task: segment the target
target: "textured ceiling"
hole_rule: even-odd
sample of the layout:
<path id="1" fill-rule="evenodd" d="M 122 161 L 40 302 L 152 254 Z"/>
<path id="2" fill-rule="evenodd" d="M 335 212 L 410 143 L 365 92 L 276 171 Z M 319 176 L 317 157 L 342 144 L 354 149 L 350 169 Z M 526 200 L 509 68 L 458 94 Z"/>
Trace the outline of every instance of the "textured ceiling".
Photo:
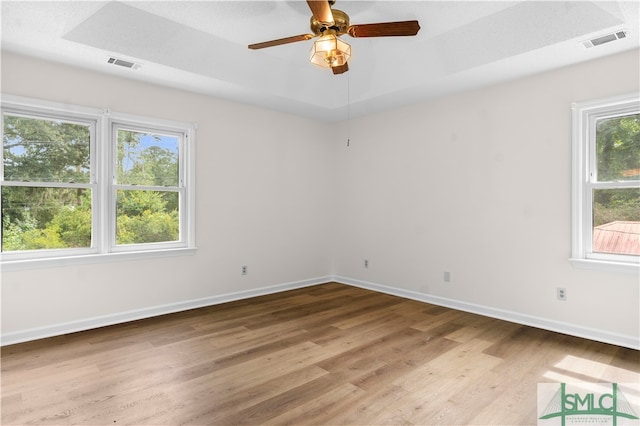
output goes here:
<path id="1" fill-rule="evenodd" d="M 1 2 L 2 50 L 63 62 L 93 70 L 235 100 L 323 120 L 336 120 L 378 111 L 601 57 L 639 47 L 639 1 L 618 2 L 546 1 L 337 1 L 334 7 L 348 13 L 353 24 L 418 19 L 422 28 L 416 37 L 360 38 L 342 37 L 353 46 L 350 72 L 337 76 L 308 62 L 308 52 L 313 40 L 258 50 L 248 50 L 247 44 L 308 33 L 310 12 L 305 1 L 59 1 L 5 1 Z M 627 30 L 627 38 L 588 49 L 583 46 L 583 41 L 619 30 Z M 106 63 L 110 55 L 141 64 L 139 69 L 127 69 Z"/>

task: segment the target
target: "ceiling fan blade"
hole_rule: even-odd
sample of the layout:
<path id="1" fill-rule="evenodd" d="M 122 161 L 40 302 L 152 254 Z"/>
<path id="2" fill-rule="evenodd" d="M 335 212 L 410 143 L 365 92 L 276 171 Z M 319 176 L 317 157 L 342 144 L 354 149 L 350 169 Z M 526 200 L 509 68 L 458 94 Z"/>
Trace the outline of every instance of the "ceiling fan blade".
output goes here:
<path id="1" fill-rule="evenodd" d="M 295 42 L 308 40 L 315 37 L 315 35 L 309 34 L 304 34 L 300 35 L 294 36 L 273 40 L 259 43 L 248 45 L 248 48 L 254 50 L 259 49 L 291 43 Z"/>
<path id="2" fill-rule="evenodd" d="M 348 71 L 349 70 L 348 63 L 344 63 L 346 64 L 340 66 L 336 66 L 332 67 L 333 74 L 335 75 L 344 73 Z"/>
<path id="3" fill-rule="evenodd" d="M 308 5 L 311 10 L 314 17 L 318 22 L 325 24 L 332 25 L 335 23 L 331 9 L 328 0 L 307 0 Z"/>
<path id="4" fill-rule="evenodd" d="M 399 36 L 413 36 L 417 34 L 420 29 L 419 24 L 417 20 L 412 20 L 410 21 L 404 21 L 380 23 L 356 25 L 351 25 L 348 29 L 347 33 L 353 37 L 376 37 Z"/>

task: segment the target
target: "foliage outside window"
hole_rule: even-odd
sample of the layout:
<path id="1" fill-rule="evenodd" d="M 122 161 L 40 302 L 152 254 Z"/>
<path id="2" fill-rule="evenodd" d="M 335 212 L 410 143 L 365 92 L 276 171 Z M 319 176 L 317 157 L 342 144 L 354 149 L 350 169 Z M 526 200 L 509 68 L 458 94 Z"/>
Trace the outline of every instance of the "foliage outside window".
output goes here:
<path id="1" fill-rule="evenodd" d="M 161 242 L 171 242 L 180 240 L 179 213 L 180 187 L 179 158 L 180 137 L 133 130 L 116 128 L 115 132 L 117 157 L 116 166 L 116 245 L 156 243 Z"/>
<path id="2" fill-rule="evenodd" d="M 92 194 L 94 189 L 91 176 L 91 161 L 93 122 L 77 123 L 64 120 L 4 113 L 3 118 L 3 174 L 2 197 L 2 252 L 71 248 L 90 248 L 92 244 Z"/>
<path id="3" fill-rule="evenodd" d="M 26 105 L 19 100 L 15 103 L 3 102 L 2 119 L 2 171 L 1 190 L 2 238 L 2 263 L 39 259 L 55 259 L 96 254 L 166 251 L 172 249 L 193 248 L 192 203 L 188 185 L 188 141 L 191 130 L 189 126 L 173 123 L 94 111 L 66 111 L 58 105 L 34 106 L 32 101 Z"/>
<path id="4" fill-rule="evenodd" d="M 573 239 L 573 259 L 579 262 L 583 260 L 610 266 L 626 266 L 636 270 L 640 257 L 640 107 L 637 96 L 627 97 L 576 105 L 574 109 L 574 130 Z"/>

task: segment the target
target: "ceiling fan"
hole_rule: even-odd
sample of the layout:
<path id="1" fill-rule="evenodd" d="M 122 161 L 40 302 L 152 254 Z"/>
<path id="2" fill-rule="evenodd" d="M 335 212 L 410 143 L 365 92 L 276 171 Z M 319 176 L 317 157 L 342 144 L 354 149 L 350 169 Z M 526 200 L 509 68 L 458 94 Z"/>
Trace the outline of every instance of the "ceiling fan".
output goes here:
<path id="1" fill-rule="evenodd" d="M 310 54 L 310 61 L 315 64 L 327 68 L 331 68 L 334 74 L 341 74 L 348 71 L 348 61 L 351 55 L 351 46 L 338 38 L 344 34 L 348 34 L 352 37 L 377 37 L 400 36 L 413 36 L 417 34 L 420 28 L 417 20 L 354 25 L 350 25 L 349 16 L 343 11 L 330 8 L 336 0 L 306 0 L 312 14 L 310 27 L 313 34 L 303 34 L 249 45 L 248 49 L 259 49 L 306 40 L 319 37 L 313 44 Z"/>

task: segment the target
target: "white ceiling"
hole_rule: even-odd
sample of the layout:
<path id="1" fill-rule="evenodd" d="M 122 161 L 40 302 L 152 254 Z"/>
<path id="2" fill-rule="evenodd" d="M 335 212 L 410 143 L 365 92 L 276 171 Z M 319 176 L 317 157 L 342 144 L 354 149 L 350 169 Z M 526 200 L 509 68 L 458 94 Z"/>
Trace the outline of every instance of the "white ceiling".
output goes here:
<path id="1" fill-rule="evenodd" d="M 348 13 L 352 24 L 359 24 L 418 19 L 422 28 L 416 37 L 360 38 L 342 37 L 353 46 L 349 72 L 337 75 L 308 63 L 308 52 L 313 40 L 250 51 L 247 44 L 308 33 L 311 13 L 305 1 L 21 1 L 1 0 L 2 50 L 68 63 L 89 69 L 267 107 L 321 120 L 340 120 L 490 84 L 605 56 L 640 46 L 639 27 L 640 1 L 386 1 L 336 1 L 334 7 Z M 582 45 L 583 41 L 619 30 L 627 30 L 628 38 L 587 49 Z M 135 70 L 107 64 L 110 55 L 138 63 L 142 66 Z"/>

